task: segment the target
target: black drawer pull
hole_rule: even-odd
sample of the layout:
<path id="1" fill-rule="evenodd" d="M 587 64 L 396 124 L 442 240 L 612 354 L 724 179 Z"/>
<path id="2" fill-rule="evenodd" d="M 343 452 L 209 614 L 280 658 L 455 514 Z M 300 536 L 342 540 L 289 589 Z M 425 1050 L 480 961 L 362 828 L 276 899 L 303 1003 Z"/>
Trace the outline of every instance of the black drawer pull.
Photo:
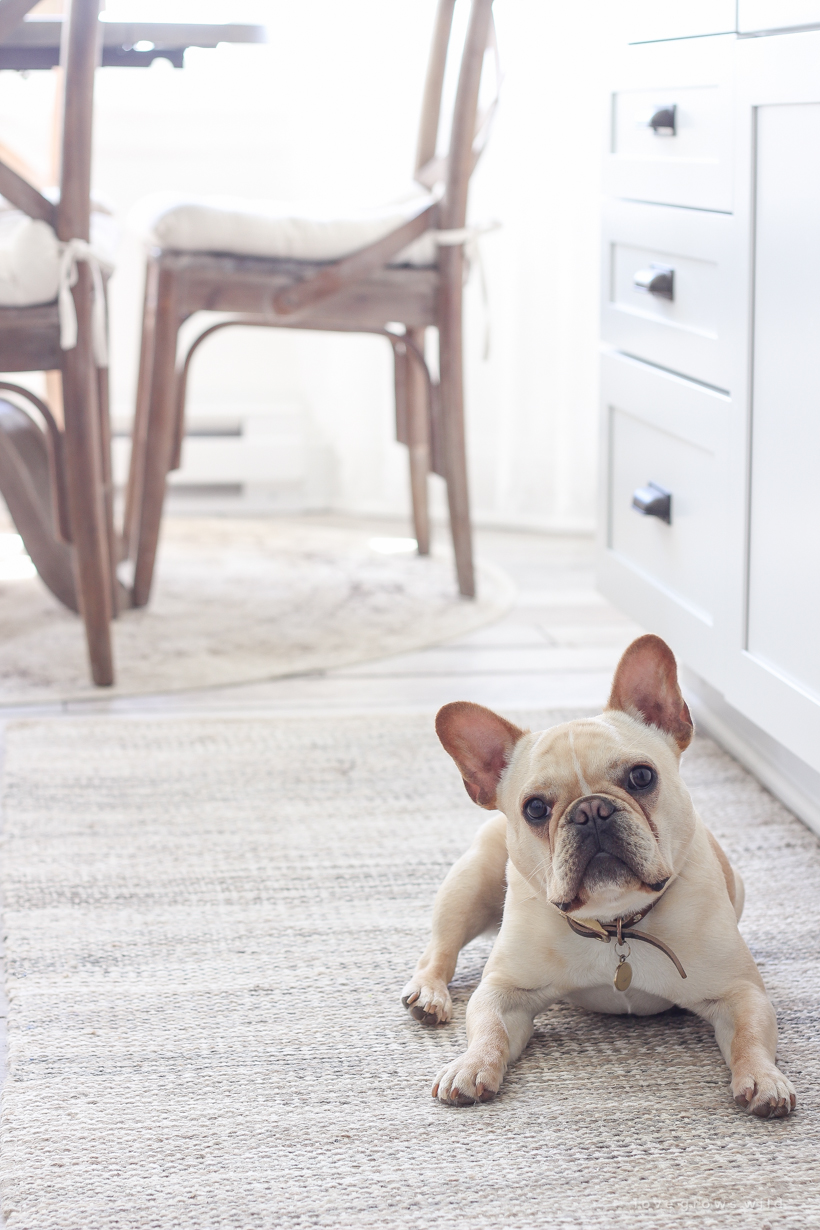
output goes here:
<path id="1" fill-rule="evenodd" d="M 654 113 L 649 121 L 647 126 L 653 129 L 655 135 L 672 136 L 676 136 L 676 104 L 669 107 L 660 108 Z"/>
<path id="2" fill-rule="evenodd" d="M 636 290 L 674 301 L 674 268 L 654 263 L 647 268 L 636 271 L 633 276 L 633 286 Z"/>
<path id="3" fill-rule="evenodd" d="M 671 493 L 660 486 L 650 481 L 646 486 L 635 490 L 632 499 L 632 507 L 643 515 L 656 517 L 668 524 L 672 523 L 671 510 Z"/>

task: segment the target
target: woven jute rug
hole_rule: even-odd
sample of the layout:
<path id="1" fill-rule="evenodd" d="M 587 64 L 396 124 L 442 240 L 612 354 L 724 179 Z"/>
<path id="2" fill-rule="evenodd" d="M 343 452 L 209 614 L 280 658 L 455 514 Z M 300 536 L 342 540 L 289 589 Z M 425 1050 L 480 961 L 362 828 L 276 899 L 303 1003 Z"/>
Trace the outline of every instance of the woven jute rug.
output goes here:
<path id="1" fill-rule="evenodd" d="M 13 727 L 8 743 L 3 877 L 10 1019 L 10 1069 L 2 1119 L 3 1207 L 10 1226 L 36 1230 L 251 1230 L 278 1227 L 544 1227 L 639 1230 L 691 1226 L 794 1230 L 820 1225 L 820 941 L 820 849 L 817 839 L 712 743 L 700 739 L 686 757 L 685 776 L 700 807 L 746 878 L 747 906 L 742 925 L 777 1008 L 781 1032 L 780 1063 L 798 1089 L 798 1111 L 786 1121 L 758 1121 L 737 1110 L 711 1028 L 691 1015 L 673 1012 L 654 1018 L 606 1017 L 559 1005 L 541 1016 L 535 1036 L 493 1104 L 448 1109 L 430 1098 L 431 1077 L 464 1046 L 464 1010 L 490 946 L 482 939 L 465 952 L 457 976 L 455 1022 L 435 1031 L 419 1026 L 400 1008 L 399 994 L 426 937 L 436 885 L 482 819 L 425 719 L 379 715 L 348 718 L 30 721 Z M 545 713 L 532 726 L 561 719 Z"/>
<path id="2" fill-rule="evenodd" d="M 308 518 L 167 518 L 164 522 L 154 589 L 148 608 L 125 611 L 113 625 L 116 686 L 104 695 L 131 695 L 243 683 L 332 668 L 424 647 L 466 633 L 498 618 L 512 605 L 516 587 L 501 569 L 478 562 L 476 601 L 459 597 L 452 560 L 446 549 L 425 559 L 413 554 L 384 554 L 372 546 L 371 530 L 324 525 Z M 37 578 L 0 580 L 0 704 L 79 700 L 102 694 L 90 684 L 83 631 L 79 618 L 60 605 Z"/>

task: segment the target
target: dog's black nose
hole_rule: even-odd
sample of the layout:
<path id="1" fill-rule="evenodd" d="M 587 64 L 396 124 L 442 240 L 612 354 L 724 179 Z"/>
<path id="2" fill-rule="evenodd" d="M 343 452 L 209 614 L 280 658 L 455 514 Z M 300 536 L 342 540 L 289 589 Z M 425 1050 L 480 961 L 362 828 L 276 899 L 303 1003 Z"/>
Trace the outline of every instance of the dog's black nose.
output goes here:
<path id="1" fill-rule="evenodd" d="M 617 810 L 616 805 L 610 800 L 601 796 L 590 796 L 578 802 L 573 808 L 568 818 L 571 823 L 581 825 L 591 823 L 597 828 L 605 825 Z"/>

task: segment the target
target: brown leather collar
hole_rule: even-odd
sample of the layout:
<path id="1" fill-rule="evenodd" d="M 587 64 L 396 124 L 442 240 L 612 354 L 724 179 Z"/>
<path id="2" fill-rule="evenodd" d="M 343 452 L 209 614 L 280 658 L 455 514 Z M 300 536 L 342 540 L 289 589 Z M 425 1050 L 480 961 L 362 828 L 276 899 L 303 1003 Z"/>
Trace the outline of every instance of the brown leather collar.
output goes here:
<path id="1" fill-rule="evenodd" d="M 567 914 L 563 915 L 572 930 L 580 936 L 597 939 L 607 943 L 614 937 L 619 945 L 624 943 L 623 932 L 629 931 L 628 938 L 646 942 L 661 950 L 674 964 L 682 979 L 686 979 L 687 975 L 679 960 L 672 950 L 662 941 L 648 933 L 630 930 L 649 913 L 660 898 L 659 897 L 640 912 L 625 919 L 620 918 L 611 922 L 603 923 L 593 919 L 587 920 L 576 920 Z"/>

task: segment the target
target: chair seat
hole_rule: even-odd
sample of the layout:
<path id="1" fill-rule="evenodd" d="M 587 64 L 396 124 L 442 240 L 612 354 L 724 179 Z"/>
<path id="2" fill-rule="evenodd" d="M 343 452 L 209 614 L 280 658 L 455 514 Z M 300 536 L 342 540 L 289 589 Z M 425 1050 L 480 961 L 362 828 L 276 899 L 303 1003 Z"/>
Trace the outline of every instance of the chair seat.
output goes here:
<path id="1" fill-rule="evenodd" d="M 273 201 L 250 201 L 228 198 L 183 199 L 165 194 L 144 198 L 131 212 L 130 223 L 150 246 L 163 250 L 310 261 L 335 261 L 381 239 L 436 201 L 436 197 L 416 187 L 394 202 L 370 210 L 338 210 Z M 436 266 L 437 248 L 433 235 L 423 235 L 391 260 L 391 265 Z"/>
<path id="2" fill-rule="evenodd" d="M 25 307 L 52 303 L 57 297 L 59 277 L 60 246 L 54 230 L 44 221 L 30 218 L 21 211 L 0 206 L 0 307 Z M 116 240 L 116 224 L 110 215 L 94 212 L 91 217 L 91 239 L 103 265 L 113 267 L 113 257 Z"/>

